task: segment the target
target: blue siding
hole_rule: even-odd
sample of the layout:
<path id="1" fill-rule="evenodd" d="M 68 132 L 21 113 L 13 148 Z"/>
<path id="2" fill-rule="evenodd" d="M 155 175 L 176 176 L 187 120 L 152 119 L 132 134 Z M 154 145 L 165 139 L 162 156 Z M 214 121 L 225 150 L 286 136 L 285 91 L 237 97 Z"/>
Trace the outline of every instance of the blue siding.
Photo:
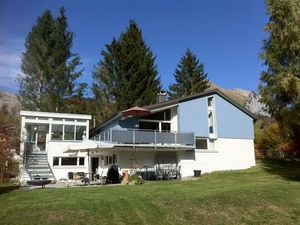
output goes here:
<path id="1" fill-rule="evenodd" d="M 194 132 L 195 136 L 209 137 L 208 136 L 208 126 L 207 105 L 207 99 L 205 96 L 204 98 L 200 98 L 180 103 L 178 107 L 178 109 L 179 131 L 184 132 Z"/>
<path id="2" fill-rule="evenodd" d="M 215 105 L 216 109 L 215 112 L 217 124 L 217 138 L 235 138 L 254 139 L 253 120 L 252 118 L 218 95 L 214 95 L 215 97 Z"/>

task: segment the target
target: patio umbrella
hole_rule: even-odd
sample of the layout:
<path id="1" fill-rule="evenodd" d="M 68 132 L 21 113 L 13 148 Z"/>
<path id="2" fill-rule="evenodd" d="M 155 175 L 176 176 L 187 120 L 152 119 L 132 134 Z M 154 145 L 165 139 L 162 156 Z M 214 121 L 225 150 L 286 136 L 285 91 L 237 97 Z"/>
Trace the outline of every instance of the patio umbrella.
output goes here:
<path id="1" fill-rule="evenodd" d="M 98 141 L 89 140 L 85 140 L 79 143 L 71 144 L 70 144 L 64 152 L 65 153 L 83 152 L 87 152 L 88 156 L 88 172 L 89 176 L 91 174 L 90 161 L 90 150 L 93 149 L 100 149 L 111 148 L 115 146 L 112 144 L 102 142 Z"/>
<path id="2" fill-rule="evenodd" d="M 125 110 L 121 112 L 124 117 L 133 116 L 146 116 L 152 113 L 148 110 L 144 108 L 135 106 L 135 107 Z"/>
<path id="3" fill-rule="evenodd" d="M 86 152 L 91 149 L 102 149 L 111 148 L 115 146 L 112 144 L 107 143 L 99 141 L 88 140 L 84 140 L 84 141 L 78 143 L 70 144 L 71 145 L 67 146 L 66 151 L 63 152 L 66 153 L 82 152 Z"/>

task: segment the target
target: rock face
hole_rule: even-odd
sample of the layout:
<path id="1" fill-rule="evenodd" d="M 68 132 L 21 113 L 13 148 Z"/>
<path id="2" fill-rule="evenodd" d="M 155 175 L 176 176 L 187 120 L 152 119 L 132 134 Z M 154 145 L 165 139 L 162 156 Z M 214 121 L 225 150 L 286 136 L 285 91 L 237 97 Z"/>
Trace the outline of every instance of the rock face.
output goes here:
<path id="1" fill-rule="evenodd" d="M 254 92 L 250 92 L 248 98 L 246 100 L 245 104 L 245 108 L 252 112 L 253 113 L 262 116 L 270 117 L 269 113 L 267 112 L 266 111 L 267 108 L 266 105 L 260 102 L 260 96 L 258 95 Z"/>
<path id="2" fill-rule="evenodd" d="M 260 96 L 253 91 L 250 91 L 242 89 L 237 88 L 235 89 L 226 89 L 219 86 L 211 82 L 209 90 L 214 89 L 218 89 L 229 97 L 234 100 L 242 106 L 249 110 L 251 112 L 259 116 L 265 116 L 270 117 L 270 116 L 266 111 L 265 113 L 266 105 L 260 102 Z"/>
<path id="3" fill-rule="evenodd" d="M 6 105 L 8 109 L 12 114 L 17 115 L 19 114 L 21 107 L 16 94 L 11 93 L 4 91 L 0 91 L 0 108 L 4 105 Z"/>

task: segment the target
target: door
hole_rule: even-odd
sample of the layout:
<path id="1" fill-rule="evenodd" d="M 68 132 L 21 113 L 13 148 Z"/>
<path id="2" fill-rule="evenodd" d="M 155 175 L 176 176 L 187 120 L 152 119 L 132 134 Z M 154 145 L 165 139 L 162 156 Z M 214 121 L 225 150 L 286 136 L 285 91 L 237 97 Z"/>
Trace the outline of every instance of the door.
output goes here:
<path id="1" fill-rule="evenodd" d="M 95 173 L 96 174 L 98 173 L 99 163 L 99 157 L 92 157 L 91 160 L 92 177 L 93 179 Z"/>

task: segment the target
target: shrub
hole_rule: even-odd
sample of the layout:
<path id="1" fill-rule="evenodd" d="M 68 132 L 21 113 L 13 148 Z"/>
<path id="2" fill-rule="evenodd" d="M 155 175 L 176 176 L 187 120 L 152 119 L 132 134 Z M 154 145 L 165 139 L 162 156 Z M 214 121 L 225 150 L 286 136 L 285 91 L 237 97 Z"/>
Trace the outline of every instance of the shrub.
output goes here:
<path id="1" fill-rule="evenodd" d="M 129 176 L 129 184 L 134 185 L 139 185 L 144 183 L 144 181 L 142 177 L 137 174 L 132 174 L 134 175 Z"/>

